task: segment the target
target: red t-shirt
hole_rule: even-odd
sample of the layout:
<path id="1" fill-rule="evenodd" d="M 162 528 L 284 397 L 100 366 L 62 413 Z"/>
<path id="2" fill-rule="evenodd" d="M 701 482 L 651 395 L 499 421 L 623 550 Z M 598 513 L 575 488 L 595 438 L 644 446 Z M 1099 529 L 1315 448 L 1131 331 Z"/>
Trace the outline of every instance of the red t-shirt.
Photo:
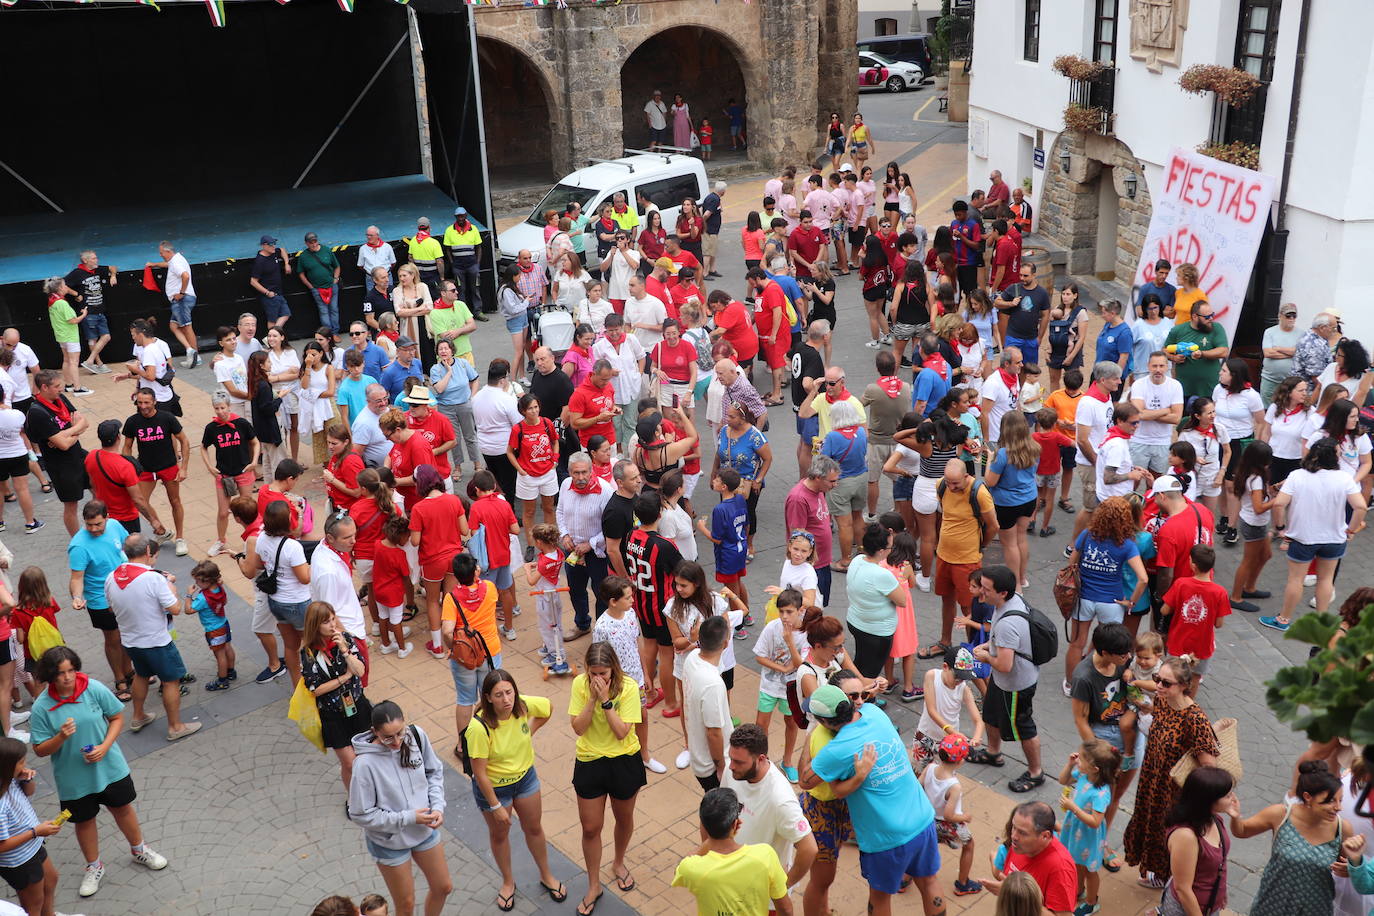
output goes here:
<path id="1" fill-rule="evenodd" d="M 669 316 L 680 320 L 680 310 L 691 298 L 696 297 L 699 303 L 705 303 L 705 297 L 699 287 L 692 283 L 686 283 L 676 280 L 667 286 L 668 297 L 672 301 L 665 300 L 665 308 Z"/>
<path id="2" fill-rule="evenodd" d="M 693 457 L 685 458 L 682 470 L 684 475 L 696 474 L 701 472 L 701 454 L 700 441 L 693 450 Z M 682 433 L 672 421 L 664 420 L 661 425 L 666 440 L 670 442 L 677 441 L 683 437 Z"/>
<path id="3" fill-rule="evenodd" d="M 287 503 L 289 511 L 289 526 L 294 531 L 299 523 L 299 513 L 295 501 L 288 499 L 286 495 L 267 486 L 263 486 L 258 491 L 257 497 L 258 507 L 258 521 L 260 526 L 266 508 L 274 501 L 283 501 Z"/>
<path id="4" fill-rule="evenodd" d="M 1048 432 L 1037 431 L 1032 434 L 1032 438 L 1042 447 L 1036 475 L 1052 475 L 1062 473 L 1062 458 L 1059 447 L 1071 447 L 1075 445 L 1074 441 L 1057 430 L 1052 430 Z"/>
<path id="5" fill-rule="evenodd" d="M 1190 577 L 1175 580 L 1162 600 L 1172 609 L 1171 620 L 1167 634 L 1167 647 L 1170 655 L 1178 656 L 1186 653 L 1202 659 L 1210 658 L 1215 652 L 1215 632 L 1217 621 L 1231 613 L 1229 593 L 1222 585 Z"/>
<path id="6" fill-rule="evenodd" d="M 779 328 L 774 325 L 776 314 L 777 326 L 787 329 L 786 306 L 786 296 L 778 282 L 770 281 L 761 292 L 757 306 L 756 319 L 759 338 L 766 343 L 775 343 Z"/>
<path id="7" fill-rule="evenodd" d="M 408 505 L 410 509 L 410 531 L 422 533 L 418 549 L 418 557 L 422 567 L 450 559 L 452 555 L 462 550 L 462 537 L 460 525 L 465 516 L 462 501 L 455 495 L 446 493 L 433 494 Z"/>
<path id="8" fill-rule="evenodd" d="M 651 274 L 644 281 L 646 291 L 649 296 L 654 297 L 665 303 L 665 308 L 669 301 L 669 297 L 665 283 L 659 280 Z M 668 317 L 676 317 L 674 314 Z"/>
<path id="9" fill-rule="evenodd" d="M 863 281 L 863 291 L 867 293 L 873 290 L 886 288 L 892 285 L 893 272 L 890 264 L 886 263 L 873 266 L 862 265 L 860 270 Z"/>
<path id="10" fill-rule="evenodd" d="M 439 411 L 431 408 L 424 422 L 417 422 L 413 413 L 407 413 L 407 424 L 409 428 L 415 430 L 427 440 L 432 451 L 455 440 L 455 432 L 451 421 Z M 451 469 L 448 452 L 433 455 L 433 464 L 443 478 L 450 477 Z"/>
<path id="11" fill-rule="evenodd" d="M 515 454 L 519 470 L 529 477 L 541 477 L 554 467 L 557 460 L 555 449 L 557 442 L 557 437 L 552 422 L 547 418 L 541 417 L 535 426 L 523 420 L 512 428 L 508 443 L 510 450 Z"/>
<path id="12" fill-rule="evenodd" d="M 88 453 L 85 460 L 85 468 L 94 496 L 107 504 L 109 517 L 119 521 L 129 521 L 138 517 L 138 512 L 127 487 L 138 484 L 138 475 L 132 463 L 124 456 L 97 450 Z"/>
<path id="13" fill-rule="evenodd" d="M 695 270 L 701 266 L 700 261 L 690 252 L 682 248 L 676 255 L 666 253 L 662 255 L 667 257 L 677 265 L 680 270 L 683 267 L 690 267 Z"/>
<path id="14" fill-rule="evenodd" d="M 1075 864 L 1070 854 L 1059 839 L 1052 838 L 1048 846 L 1037 856 L 1029 858 L 1013 850 L 1008 854 L 1005 872 L 1023 871 L 1030 874 L 1042 891 L 1045 909 L 1055 912 L 1073 912 L 1077 902 L 1077 874 Z"/>
<path id="15" fill-rule="evenodd" d="M 376 544 L 376 551 L 372 574 L 372 591 L 377 604 L 389 607 L 397 607 L 403 604 L 405 596 L 404 584 L 410 574 L 409 562 L 405 550 L 399 547 L 394 547 L 383 541 Z"/>
<path id="16" fill-rule="evenodd" d="M 715 316 L 716 327 L 724 329 L 723 338 L 735 348 L 737 361 L 746 361 L 754 359 L 758 353 L 758 339 L 756 331 L 750 321 L 744 304 L 735 300 Z"/>
<path id="17" fill-rule="evenodd" d="M 1002 271 L 997 288 L 999 292 L 1018 282 L 1020 251 L 1020 244 L 1008 235 L 998 240 L 993 257 L 991 272 L 989 277 L 996 273 L 999 267 Z"/>
<path id="18" fill-rule="evenodd" d="M 382 534 L 382 529 L 386 519 L 381 514 L 374 499 L 370 496 L 363 496 L 354 501 L 349 510 L 350 517 L 354 520 L 357 533 L 353 552 L 355 559 L 362 560 L 373 559 Z M 245 531 L 245 538 L 249 535 Z"/>
<path id="19" fill-rule="evenodd" d="M 809 229 L 799 226 L 788 235 L 788 249 L 797 252 L 807 263 L 814 263 L 826 246 L 825 234 L 813 225 Z M 795 266 L 797 277 L 808 277 L 812 276 L 809 268 L 805 265 L 798 262 Z"/>
<path id="20" fill-rule="evenodd" d="M 395 478 L 412 477 L 416 468 L 422 464 L 435 465 L 434 455 L 428 439 L 419 433 L 414 433 L 402 443 L 394 444 L 390 454 L 390 467 Z M 413 485 L 399 486 L 395 489 L 404 497 L 405 504 L 408 509 L 418 500 L 417 488 Z"/>
<path id="21" fill-rule="evenodd" d="M 615 404 L 613 383 L 599 388 L 589 376 L 573 393 L 569 400 L 568 411 L 583 418 L 591 418 L 613 409 Z M 615 440 L 614 421 L 609 419 L 577 430 L 578 436 L 582 445 L 586 446 L 593 436 L 602 435 L 614 444 Z"/>
<path id="22" fill-rule="evenodd" d="M 899 236 L 895 231 L 885 235 L 880 231 L 875 234 L 880 242 L 887 257 L 890 265 L 898 262 L 900 255 L 898 245 Z"/>
<path id="23" fill-rule="evenodd" d="M 1211 545 L 1213 541 L 1213 516 L 1205 506 L 1198 503 L 1189 502 L 1182 511 L 1164 521 L 1155 534 L 1157 552 L 1156 563 L 1158 569 L 1169 567 L 1174 569 L 1175 581 L 1192 576 L 1193 569 L 1190 557 L 1190 549 L 1198 543 Z M 1199 528 L 1202 534 L 1199 542 Z"/>
<path id="24" fill-rule="evenodd" d="M 345 485 L 351 488 L 357 488 L 357 476 L 364 468 L 362 457 L 349 449 L 341 459 L 331 457 L 326 463 L 326 468 Z M 348 511 L 359 498 L 351 496 L 331 485 L 327 485 L 327 491 L 335 506 Z"/>
<path id="25" fill-rule="evenodd" d="M 16 629 L 24 631 L 19 641 L 23 649 L 24 659 L 32 661 L 32 656 L 28 648 L 27 635 L 34 619 L 42 617 L 55 629 L 59 629 L 56 616 L 60 609 L 54 598 L 47 606 L 39 607 L 25 607 L 17 606 L 13 608 L 7 621 L 6 627 L 12 631 Z"/>
<path id="26" fill-rule="evenodd" d="M 489 568 L 494 569 L 510 565 L 511 560 L 509 537 L 511 526 L 516 524 L 516 518 L 510 505 L 500 494 L 494 493 L 480 498 L 473 502 L 468 514 L 469 528 L 474 531 L 480 526 L 485 526 Z"/>
<path id="27" fill-rule="evenodd" d="M 696 362 L 697 354 L 695 345 L 680 337 L 676 345 L 670 346 L 665 340 L 658 343 L 651 352 L 654 364 L 661 367 L 672 381 L 685 383 L 691 379 L 691 366 Z"/>

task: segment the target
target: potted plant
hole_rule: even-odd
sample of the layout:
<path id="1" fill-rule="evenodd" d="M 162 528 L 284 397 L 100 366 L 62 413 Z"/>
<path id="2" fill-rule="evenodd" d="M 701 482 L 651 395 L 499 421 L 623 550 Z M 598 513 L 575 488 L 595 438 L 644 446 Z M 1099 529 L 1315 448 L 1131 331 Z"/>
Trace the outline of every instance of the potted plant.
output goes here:
<path id="1" fill-rule="evenodd" d="M 1207 156 L 1245 168 L 1258 171 L 1260 151 L 1259 146 L 1239 141 L 1225 144 L 1217 144 L 1205 143 L 1198 147 L 1197 151 Z"/>
<path id="2" fill-rule="evenodd" d="M 1267 683 L 1266 702 L 1275 716 L 1314 741 L 1325 742 L 1337 737 L 1347 738 L 1357 745 L 1374 744 L 1374 610 L 1372 605 L 1365 608 L 1359 621 L 1332 647 L 1328 647 L 1341 620 L 1330 613 L 1306 614 L 1296 619 L 1284 636 L 1313 646 L 1312 654 L 1304 664 L 1281 668 Z"/>
<path id="3" fill-rule="evenodd" d="M 1063 116 L 1066 129 L 1090 133 L 1105 134 L 1109 128 L 1109 118 L 1101 108 L 1070 104 L 1064 109 Z"/>
<path id="4" fill-rule="evenodd" d="M 1052 63 L 1052 69 L 1070 79 L 1090 82 L 1098 79 L 1111 68 L 1109 63 L 1090 60 L 1075 54 L 1067 54 L 1056 57 Z"/>
<path id="5" fill-rule="evenodd" d="M 1178 84 L 1183 90 L 1191 94 L 1215 93 L 1217 97 L 1233 107 L 1240 107 L 1250 100 L 1261 85 L 1260 80 L 1243 69 L 1210 64 L 1196 64 L 1179 76 Z"/>

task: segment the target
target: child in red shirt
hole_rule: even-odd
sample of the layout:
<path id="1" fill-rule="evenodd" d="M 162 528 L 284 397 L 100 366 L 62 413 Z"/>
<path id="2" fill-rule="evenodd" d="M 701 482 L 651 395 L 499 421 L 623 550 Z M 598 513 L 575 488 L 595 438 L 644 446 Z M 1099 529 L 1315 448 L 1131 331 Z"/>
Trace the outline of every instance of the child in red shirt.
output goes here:
<path id="1" fill-rule="evenodd" d="M 1061 448 L 1073 448 L 1076 443 L 1057 428 L 1059 414 L 1051 407 L 1044 407 L 1034 413 L 1037 429 L 1031 436 L 1040 446 L 1040 458 L 1036 473 L 1038 504 L 1045 510 L 1039 537 L 1046 538 L 1057 533 L 1050 523 L 1055 506 L 1054 496 L 1063 468 Z M 1034 531 L 1034 521 L 1032 521 L 1029 532 Z"/>
<path id="2" fill-rule="evenodd" d="M 1212 546 L 1197 543 L 1190 552 L 1194 575 L 1176 580 L 1164 597 L 1160 614 L 1171 617 L 1167 635 L 1167 648 L 1170 655 L 1179 656 L 1186 654 L 1197 660 L 1195 667 L 1199 685 L 1215 650 L 1215 631 L 1223 626 L 1223 618 L 1231 613 L 1229 594 L 1225 588 L 1212 580 L 1216 553 Z"/>
<path id="3" fill-rule="evenodd" d="M 382 654 L 397 653 L 399 658 L 405 658 L 412 652 L 413 645 L 405 641 L 403 618 L 406 605 L 414 603 L 413 586 L 411 582 L 409 560 L 404 546 L 410 536 L 410 522 L 404 515 L 394 515 L 382 523 L 382 538 L 376 543 L 372 571 L 372 594 L 376 601 L 382 646 L 380 650 Z"/>
<path id="4" fill-rule="evenodd" d="M 21 574 L 17 582 L 16 604 L 4 620 L 4 629 L 10 630 L 22 649 L 24 660 L 22 667 L 28 676 L 27 688 L 32 696 L 38 696 L 45 686 L 33 675 L 34 661 L 29 647 L 28 633 L 35 619 L 42 618 L 55 629 L 59 629 L 56 617 L 60 607 L 52 596 L 45 574 L 38 566 L 29 566 Z M 9 693 L 10 685 L 4 683 L 0 688 Z M 0 639 L 11 639 L 11 633 L 4 633 Z"/>
<path id="5" fill-rule="evenodd" d="M 710 160 L 711 156 L 713 136 L 713 130 L 708 118 L 702 118 L 698 128 L 698 137 L 700 145 L 701 158 L 704 160 Z"/>
<path id="6" fill-rule="evenodd" d="M 475 473 L 468 487 L 468 492 L 473 501 L 468 511 L 468 526 L 474 532 L 483 527 L 488 561 L 487 569 L 481 573 L 481 577 L 491 582 L 498 589 L 504 626 L 500 634 L 507 639 L 515 639 L 514 612 L 517 601 L 514 588 L 513 567 L 509 534 L 519 534 L 519 525 L 509 504 L 500 493 L 495 477 L 489 470 L 484 469 Z"/>

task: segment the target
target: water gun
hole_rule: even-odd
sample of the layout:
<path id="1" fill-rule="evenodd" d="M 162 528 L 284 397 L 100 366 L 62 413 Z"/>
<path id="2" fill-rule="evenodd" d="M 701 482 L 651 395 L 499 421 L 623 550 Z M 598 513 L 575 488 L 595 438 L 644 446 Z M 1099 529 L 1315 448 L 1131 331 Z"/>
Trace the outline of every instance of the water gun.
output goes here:
<path id="1" fill-rule="evenodd" d="M 1200 350 L 1199 344 L 1191 342 L 1182 343 L 1169 345 L 1165 347 L 1165 352 L 1173 355 L 1188 356 Z"/>

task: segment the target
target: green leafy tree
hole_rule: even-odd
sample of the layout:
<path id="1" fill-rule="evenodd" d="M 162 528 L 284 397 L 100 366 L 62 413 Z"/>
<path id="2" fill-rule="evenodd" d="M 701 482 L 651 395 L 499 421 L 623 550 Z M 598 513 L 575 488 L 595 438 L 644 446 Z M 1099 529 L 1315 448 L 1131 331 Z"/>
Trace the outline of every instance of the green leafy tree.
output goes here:
<path id="1" fill-rule="evenodd" d="M 1304 615 L 1294 620 L 1285 637 L 1313 646 L 1315 650 L 1306 663 L 1282 668 L 1267 683 L 1266 702 L 1277 718 L 1316 741 L 1326 742 L 1336 737 L 1345 737 L 1357 745 L 1374 745 L 1374 610 L 1373 604 L 1365 609 L 1359 621 L 1332 647 L 1328 647 L 1340 623 L 1340 618 L 1328 613 Z"/>

